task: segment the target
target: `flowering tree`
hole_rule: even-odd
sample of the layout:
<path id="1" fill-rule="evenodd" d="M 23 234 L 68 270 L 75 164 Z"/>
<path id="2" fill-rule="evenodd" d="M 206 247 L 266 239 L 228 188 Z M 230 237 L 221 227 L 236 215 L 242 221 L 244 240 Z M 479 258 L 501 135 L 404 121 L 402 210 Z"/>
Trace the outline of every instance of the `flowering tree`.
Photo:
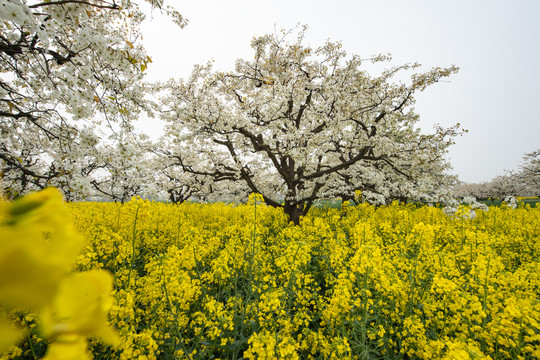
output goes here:
<path id="1" fill-rule="evenodd" d="M 457 198 L 473 197 L 479 200 L 483 201 L 495 196 L 491 192 L 490 183 L 467 183 L 463 182 L 456 185 L 452 190 L 452 195 Z"/>
<path id="2" fill-rule="evenodd" d="M 369 167 L 347 174 L 340 172 L 341 184 L 329 190 L 332 196 L 344 199 L 357 201 L 355 194 L 351 189 L 363 192 L 362 200 L 374 203 L 389 203 L 394 200 L 398 200 L 402 202 L 412 201 L 425 202 L 449 202 L 452 198 L 451 190 L 457 182 L 457 177 L 448 173 L 451 168 L 450 164 L 440 155 L 428 161 L 422 161 L 420 157 L 413 159 L 407 159 L 408 163 L 403 166 L 411 168 L 407 176 L 399 172 L 394 171 L 393 167 L 385 163 L 373 164 L 375 171 L 370 171 Z M 441 135 L 445 133 L 442 129 Z M 416 159 L 416 163 L 411 162 Z"/>
<path id="3" fill-rule="evenodd" d="M 92 129 L 106 126 L 111 131 L 130 131 L 130 120 L 144 109 L 144 96 L 146 87 L 142 81 L 145 69 L 151 61 L 140 42 L 139 24 L 145 19 L 142 4 L 127 0 L 76 0 L 48 1 L 0 0 L 0 142 L 0 164 L 2 171 L 2 185 L 8 196 L 12 197 L 36 188 L 40 188 L 87 175 L 93 165 L 87 155 L 92 153 L 97 137 Z M 182 27 L 186 21 L 173 9 L 163 7 L 162 1 L 148 0 L 149 6 L 159 7 L 171 16 Z"/>
<path id="4" fill-rule="evenodd" d="M 304 31 L 300 31 L 297 41 L 286 42 L 286 35 L 256 37 L 251 44 L 255 53 L 252 61 L 237 60 L 235 72 L 212 72 L 211 66 L 196 66 L 188 81 L 171 81 L 165 85 L 166 92 L 162 99 L 164 119 L 168 121 L 167 140 L 176 163 L 186 172 L 210 177 L 214 182 L 229 181 L 242 182 L 249 191 L 262 194 L 267 204 L 282 208 L 296 225 L 317 199 L 365 190 L 365 195 L 382 201 L 389 193 L 387 186 L 395 177 L 412 184 L 420 179 L 429 164 L 439 163 L 458 131 L 457 127 L 446 129 L 438 128 L 434 134 L 424 135 L 415 126 L 419 118 L 412 108 L 415 93 L 457 71 L 456 67 L 433 69 L 425 73 L 411 75 L 411 84 L 391 83 L 392 78 L 400 72 L 416 68 L 418 64 L 393 67 L 374 78 L 361 69 L 362 60 L 357 55 L 347 58 L 339 43 L 328 42 L 315 50 L 302 44 Z M 388 60 L 384 55 L 370 60 L 374 62 Z"/>
<path id="5" fill-rule="evenodd" d="M 524 162 L 521 166 L 521 171 L 520 175 L 521 179 L 525 185 L 529 196 L 536 196 L 540 197 L 540 149 L 533 152 L 525 154 L 523 158 Z"/>
<path id="6" fill-rule="evenodd" d="M 527 165 L 523 164 L 521 172 L 512 172 L 508 171 L 503 175 L 496 176 L 488 182 L 480 183 L 463 183 L 456 186 L 452 191 L 453 195 L 460 198 L 469 197 L 473 197 L 479 200 L 486 200 L 490 198 L 498 198 L 502 200 L 507 197 L 522 196 L 535 196 L 538 192 L 535 188 L 534 176 L 530 173 L 526 171 Z"/>
<path id="7" fill-rule="evenodd" d="M 502 199 L 506 197 L 515 196 L 520 196 L 524 195 L 527 191 L 526 187 L 521 178 L 522 177 L 516 173 L 508 172 L 504 175 L 497 176 L 490 181 L 487 185 L 487 190 L 491 197 Z"/>
<path id="8" fill-rule="evenodd" d="M 123 203 L 130 200 L 134 195 L 151 196 L 155 196 L 157 190 L 152 169 L 152 159 L 149 150 L 150 144 L 146 136 L 142 135 L 138 138 L 132 135 L 127 135 L 119 134 L 119 137 L 109 144 L 103 144 L 97 149 L 98 153 L 96 165 L 96 168 L 91 179 L 87 179 L 90 183 L 92 189 L 91 193 L 101 198 Z"/>
<path id="9" fill-rule="evenodd" d="M 467 183 L 460 184 L 453 189 L 453 194 L 458 197 L 473 196 L 481 200 L 485 200 L 489 198 L 498 198 L 503 199 L 507 197 L 518 196 L 540 196 L 540 149 L 530 153 L 526 153 L 523 157 L 523 162 L 520 166 L 520 170 L 515 172 L 507 171 L 506 174 L 497 176 L 488 182 L 476 184 L 474 183 L 467 184 Z"/>
<path id="10" fill-rule="evenodd" d="M 190 198 L 198 201 L 207 202 L 229 201 L 232 202 L 242 202 L 248 200 L 249 192 L 246 188 L 241 186 L 239 182 L 231 181 L 226 181 L 214 182 L 211 176 L 203 174 L 196 174 L 184 171 L 178 163 L 181 159 L 176 156 L 165 147 L 158 144 L 153 149 L 155 156 L 153 159 L 152 170 L 156 184 L 157 194 L 158 198 L 168 198 L 172 203 L 177 204 L 182 203 Z"/>

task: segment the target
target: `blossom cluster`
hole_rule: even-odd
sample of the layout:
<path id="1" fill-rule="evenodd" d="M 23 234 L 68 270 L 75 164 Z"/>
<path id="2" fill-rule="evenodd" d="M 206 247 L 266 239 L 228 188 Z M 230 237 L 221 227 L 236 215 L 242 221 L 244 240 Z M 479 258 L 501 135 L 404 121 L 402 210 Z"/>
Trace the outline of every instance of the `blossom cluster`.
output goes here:
<path id="1" fill-rule="evenodd" d="M 1 75 L 0 100 L 0 133 L 0 164 L 2 175 L 0 182 L 4 195 L 13 198 L 50 186 L 58 187 L 72 200 L 84 197 L 95 192 L 117 199 L 118 178 L 133 178 L 136 172 L 139 183 L 146 181 L 140 169 L 127 175 L 117 173 L 138 167 L 129 163 L 130 148 L 133 141 L 126 136 L 133 130 L 134 121 L 143 111 L 151 112 L 151 101 L 147 101 L 148 85 L 143 81 L 146 70 L 152 61 L 143 46 L 140 27 L 150 8 L 158 8 L 180 26 L 185 25 L 185 21 L 179 13 L 161 0 L 76 1 L 0 0 L 0 71 Z M 108 184 L 103 184 L 103 178 L 108 178 Z M 122 161 L 113 161 L 119 157 Z"/>

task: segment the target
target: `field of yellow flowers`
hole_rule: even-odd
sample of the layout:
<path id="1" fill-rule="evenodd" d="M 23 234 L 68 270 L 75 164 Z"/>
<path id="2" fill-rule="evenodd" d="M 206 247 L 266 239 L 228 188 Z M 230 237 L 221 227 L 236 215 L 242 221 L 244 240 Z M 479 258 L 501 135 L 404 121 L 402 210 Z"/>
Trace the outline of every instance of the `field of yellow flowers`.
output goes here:
<path id="1" fill-rule="evenodd" d="M 174 205 L 134 199 L 128 203 L 76 203 L 61 205 L 69 212 L 76 230 L 85 239 L 83 244 L 61 256 L 43 248 L 36 258 L 61 257 L 77 271 L 60 279 L 54 305 L 28 306 L 21 310 L 2 304 L 4 320 L 10 318 L 24 335 L 1 358 L 67 358 L 60 347 L 75 343 L 82 354 L 93 359 L 529 359 L 540 358 L 540 207 L 490 207 L 488 211 L 476 210 L 475 217 L 463 208 L 450 217 L 435 207 L 394 204 L 380 207 L 364 204 L 333 209 L 315 209 L 296 226 L 288 223 L 284 214 L 253 197 L 247 205 L 185 203 Z M 2 236 L 8 236 L 23 215 L 34 210 L 18 204 L 20 210 L 6 210 Z M 32 282 L 29 290 L 16 290 L 33 300 L 48 284 Z M 90 305 L 85 306 L 79 295 L 91 293 Z M 68 217 L 56 220 L 56 227 L 71 223 Z M 92 290 L 85 284 L 86 278 L 94 278 Z M 50 206 L 44 217 L 60 211 Z M 103 290 L 103 296 L 94 296 L 95 289 Z M 1 245 L 0 256 L 4 256 L 6 245 Z M 0 279 L 0 295 L 6 281 Z M 66 310 L 74 302 L 80 307 Z M 44 228 L 46 240 L 50 228 Z"/>

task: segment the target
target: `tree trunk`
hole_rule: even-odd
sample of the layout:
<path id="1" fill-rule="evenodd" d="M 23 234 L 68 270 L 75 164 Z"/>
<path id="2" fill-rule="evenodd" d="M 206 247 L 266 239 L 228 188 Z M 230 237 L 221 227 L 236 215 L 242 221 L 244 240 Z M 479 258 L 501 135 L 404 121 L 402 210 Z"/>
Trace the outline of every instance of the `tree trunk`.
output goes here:
<path id="1" fill-rule="evenodd" d="M 299 225 L 300 219 L 301 216 L 305 215 L 303 211 L 304 206 L 301 204 L 292 204 L 286 201 L 284 207 L 284 211 L 286 215 L 288 215 L 290 221 L 292 221 L 294 225 Z"/>

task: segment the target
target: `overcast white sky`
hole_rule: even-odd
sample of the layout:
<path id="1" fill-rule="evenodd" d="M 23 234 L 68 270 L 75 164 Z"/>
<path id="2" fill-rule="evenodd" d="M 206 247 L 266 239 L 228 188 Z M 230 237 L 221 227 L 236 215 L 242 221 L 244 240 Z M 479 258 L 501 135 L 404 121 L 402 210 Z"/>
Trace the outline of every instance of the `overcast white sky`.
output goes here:
<path id="1" fill-rule="evenodd" d="M 499 0 L 373 0 L 369 1 L 337 0 L 332 1 L 314 0 L 307 1 L 293 0 L 199 0 L 195 1 L 170 1 L 190 21 L 184 29 L 180 29 L 157 13 L 147 22 L 143 31 L 145 45 L 154 62 L 148 70 L 149 80 L 166 80 L 171 77 L 182 78 L 188 77 L 194 64 L 203 64 L 213 59 L 218 70 L 233 70 L 236 58 L 252 58 L 250 42 L 253 37 L 274 32 L 275 28 L 291 28 L 299 23 L 309 25 L 305 44 L 315 47 L 323 44 L 326 39 L 342 42 L 344 51 L 364 57 L 380 53 L 391 53 L 394 65 L 409 62 L 419 62 L 425 67 L 457 65 L 461 70 L 447 82 L 435 84 L 418 96 L 415 107 L 421 118 L 420 126 L 428 132 L 437 123 L 448 126 L 458 122 L 470 132 L 458 139 L 450 150 L 449 159 L 461 180 L 469 182 L 487 181 L 507 170 L 516 170 L 524 154 L 540 148 L 540 118 L 538 110 L 540 103 L 540 0 Z"/>

